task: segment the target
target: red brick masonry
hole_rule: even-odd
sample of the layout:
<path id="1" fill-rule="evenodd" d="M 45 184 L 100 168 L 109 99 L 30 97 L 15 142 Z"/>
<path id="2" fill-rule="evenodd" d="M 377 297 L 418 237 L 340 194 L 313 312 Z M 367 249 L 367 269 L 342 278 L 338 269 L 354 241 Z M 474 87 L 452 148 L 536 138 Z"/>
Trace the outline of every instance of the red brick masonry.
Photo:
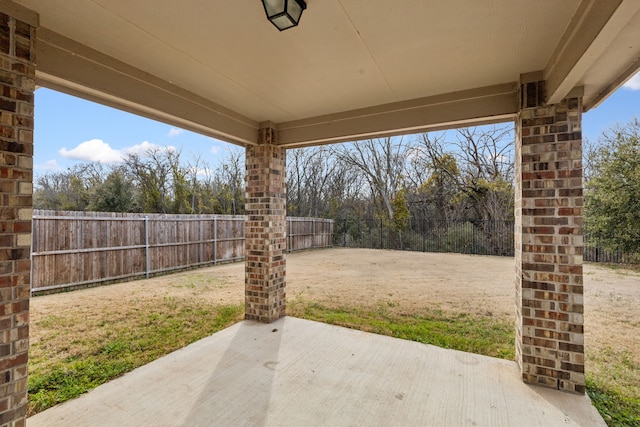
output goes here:
<path id="1" fill-rule="evenodd" d="M 0 331 L 2 338 L 0 345 L 0 426 L 24 426 L 27 403 L 27 373 L 29 321 L 31 224 L 32 210 L 33 146 L 33 122 L 35 79 L 34 56 L 35 27 L 5 14 L 0 13 L 0 196 L 2 201 L 0 207 Z"/>
<path id="2" fill-rule="evenodd" d="M 521 84 L 520 96 L 521 108 L 516 121 L 516 297 L 517 359 L 525 382 L 551 387 L 581 394 L 585 392 L 584 362 L 582 240 L 582 217 L 583 201 L 582 178 L 581 98 L 569 98 L 556 105 L 545 105 L 544 81 Z"/>
<path id="3" fill-rule="evenodd" d="M 245 318 L 265 322 L 271 322 L 285 315 L 286 281 L 286 189 L 285 181 L 286 150 L 275 145 L 276 131 L 271 128 L 261 128 L 258 145 L 246 147 L 245 251 L 246 256 L 245 267 Z"/>

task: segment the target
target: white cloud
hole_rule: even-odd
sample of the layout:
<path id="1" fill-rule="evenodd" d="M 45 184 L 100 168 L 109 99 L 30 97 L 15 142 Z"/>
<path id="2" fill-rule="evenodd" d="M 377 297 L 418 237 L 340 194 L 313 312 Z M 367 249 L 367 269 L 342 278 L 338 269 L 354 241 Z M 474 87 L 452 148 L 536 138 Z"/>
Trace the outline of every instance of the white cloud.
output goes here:
<path id="1" fill-rule="evenodd" d="M 628 89 L 635 90 L 640 90 L 640 72 L 639 72 L 625 83 L 623 86 L 624 87 Z"/>
<path id="2" fill-rule="evenodd" d="M 210 152 L 213 154 L 218 154 L 220 150 L 220 147 L 216 146 L 212 146 L 210 149 Z"/>
<path id="3" fill-rule="evenodd" d="M 213 174 L 213 170 L 209 168 L 204 168 L 202 169 L 198 169 L 197 174 L 198 176 L 205 177 L 211 177 Z"/>
<path id="4" fill-rule="evenodd" d="M 65 147 L 59 150 L 59 154 L 63 157 L 76 160 L 106 163 L 119 163 L 122 159 L 122 154 L 120 150 L 113 149 L 110 145 L 99 139 L 93 139 L 88 141 L 83 142 L 73 149 L 69 150 Z"/>
<path id="5" fill-rule="evenodd" d="M 194 173 L 194 171 L 197 176 L 205 177 L 209 177 L 214 173 L 211 169 L 207 167 L 203 168 L 196 168 L 192 166 L 192 167 L 189 168 L 189 173 Z"/>
<path id="6" fill-rule="evenodd" d="M 45 163 L 33 165 L 35 170 L 50 171 L 59 170 L 61 169 L 56 160 L 52 159 L 45 162 Z"/>
<path id="7" fill-rule="evenodd" d="M 167 136 L 170 138 L 172 138 L 178 136 L 184 132 L 182 129 L 175 128 L 171 128 L 169 131 Z"/>
<path id="8" fill-rule="evenodd" d="M 154 150 L 161 149 L 162 147 L 153 143 L 147 141 L 143 141 L 141 144 L 137 144 L 133 146 L 122 149 L 123 154 L 133 154 L 141 156 L 146 156 L 149 152 Z M 164 148 L 166 148 L 172 151 L 175 151 L 175 147 L 169 146 Z"/>
<path id="9" fill-rule="evenodd" d="M 145 141 L 139 144 L 121 149 L 114 149 L 107 143 L 99 139 L 93 139 L 88 141 L 83 142 L 76 147 L 69 150 L 65 147 L 59 150 L 59 154 L 63 157 L 76 160 L 96 162 L 109 164 L 116 163 L 121 163 L 126 155 L 133 154 L 144 157 L 151 151 L 159 149 L 164 149 L 175 152 L 176 148 L 173 146 L 161 146 Z"/>

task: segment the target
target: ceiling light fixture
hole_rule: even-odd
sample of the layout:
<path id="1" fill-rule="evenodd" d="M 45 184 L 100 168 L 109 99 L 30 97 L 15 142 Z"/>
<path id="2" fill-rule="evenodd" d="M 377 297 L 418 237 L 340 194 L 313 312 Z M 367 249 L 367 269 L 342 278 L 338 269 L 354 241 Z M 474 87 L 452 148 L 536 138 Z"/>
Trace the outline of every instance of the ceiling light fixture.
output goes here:
<path id="1" fill-rule="evenodd" d="M 273 25 L 281 31 L 298 25 L 302 13 L 306 8 L 306 4 L 304 0 L 262 0 L 262 1 L 267 17 Z"/>

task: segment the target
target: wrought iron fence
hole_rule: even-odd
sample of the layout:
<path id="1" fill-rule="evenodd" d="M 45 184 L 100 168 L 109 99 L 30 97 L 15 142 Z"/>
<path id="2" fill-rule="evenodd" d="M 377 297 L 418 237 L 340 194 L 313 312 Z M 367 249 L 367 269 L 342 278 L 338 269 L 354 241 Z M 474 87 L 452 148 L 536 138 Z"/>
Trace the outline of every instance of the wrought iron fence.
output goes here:
<path id="1" fill-rule="evenodd" d="M 411 218 L 404 230 L 396 230 L 386 219 L 366 218 L 343 218 L 334 221 L 334 246 L 417 251 L 428 252 L 447 252 L 469 254 L 508 256 L 514 256 L 514 221 L 443 221 Z M 593 262 L 631 264 L 640 263 L 640 254 L 626 253 L 619 251 L 609 251 L 592 245 L 588 235 L 584 235 L 584 261 Z"/>
<path id="2" fill-rule="evenodd" d="M 627 253 L 620 250 L 614 251 L 607 250 L 597 246 L 592 242 L 589 235 L 585 233 L 584 238 L 584 243 L 583 258 L 585 261 L 594 262 L 620 264 L 640 264 L 640 253 Z"/>
<path id="3" fill-rule="evenodd" d="M 365 218 L 346 218 L 334 221 L 334 246 L 353 247 L 431 252 L 448 252 L 470 254 L 513 256 L 514 252 L 514 242 L 513 237 L 514 221 L 447 221 L 410 218 L 405 229 L 399 231 L 385 219 Z"/>

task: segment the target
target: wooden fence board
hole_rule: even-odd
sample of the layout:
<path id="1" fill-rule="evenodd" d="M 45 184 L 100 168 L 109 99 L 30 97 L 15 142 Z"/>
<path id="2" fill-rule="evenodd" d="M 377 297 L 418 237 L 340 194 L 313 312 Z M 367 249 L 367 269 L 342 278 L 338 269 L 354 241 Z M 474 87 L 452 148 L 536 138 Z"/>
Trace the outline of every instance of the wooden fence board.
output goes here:
<path id="1" fill-rule="evenodd" d="M 34 210 L 32 244 L 32 291 L 39 291 L 77 286 L 136 277 L 197 266 L 244 259 L 244 216 L 212 215 L 160 215 Z M 287 218 L 288 251 L 332 246 L 333 220 L 302 218 Z"/>

